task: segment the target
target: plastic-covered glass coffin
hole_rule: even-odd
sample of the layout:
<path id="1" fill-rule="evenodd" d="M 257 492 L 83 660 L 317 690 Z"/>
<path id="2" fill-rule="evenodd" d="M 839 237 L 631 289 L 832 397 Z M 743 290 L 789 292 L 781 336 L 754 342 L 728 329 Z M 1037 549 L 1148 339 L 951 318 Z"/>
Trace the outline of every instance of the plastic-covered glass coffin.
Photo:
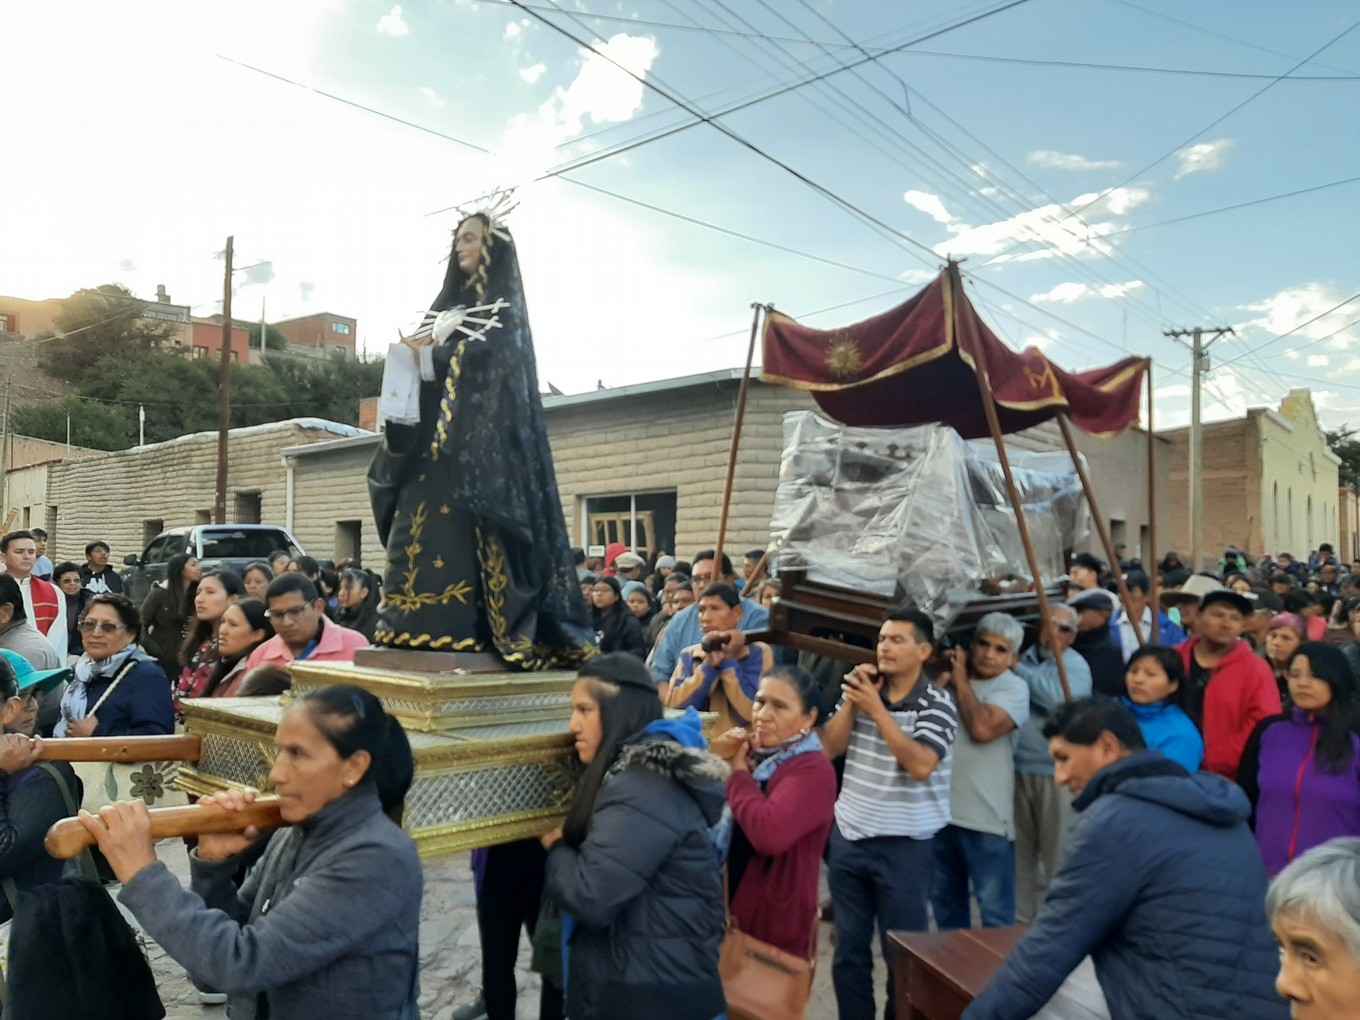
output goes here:
<path id="1" fill-rule="evenodd" d="M 777 567 L 805 566 L 810 580 L 871 593 L 913 604 L 941 622 L 953 615 L 949 607 L 976 597 L 1025 587 L 1031 578 L 993 443 L 967 442 L 950 428 L 937 425 L 892 429 L 846 427 L 804 410 L 784 415 L 785 444 L 770 533 L 778 544 Z M 1047 582 L 1066 573 L 1065 552 L 1087 534 L 1088 514 L 1076 469 L 1066 453 L 1031 453 L 1008 450 L 1043 576 Z"/>

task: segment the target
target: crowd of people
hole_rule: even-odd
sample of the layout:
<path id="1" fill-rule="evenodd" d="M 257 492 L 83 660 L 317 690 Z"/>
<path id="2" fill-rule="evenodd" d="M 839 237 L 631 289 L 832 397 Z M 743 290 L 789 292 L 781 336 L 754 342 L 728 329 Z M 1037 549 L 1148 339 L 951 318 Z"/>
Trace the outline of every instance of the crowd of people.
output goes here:
<path id="1" fill-rule="evenodd" d="M 814 955 L 819 922 L 835 925 L 832 983 L 841 1020 L 897 1015 L 888 932 L 1029 924 L 1026 935 L 966 1016 L 994 1020 L 1032 1016 L 1090 956 L 1112 1016 L 1283 1018 L 1346 1016 L 1360 990 L 1360 573 L 1342 572 L 1324 547 L 1302 564 L 1285 555 L 1253 564 L 1231 549 L 1216 573 L 1190 573 L 1173 553 L 1151 568 L 1075 556 L 1067 596 L 1031 627 L 1008 613 L 984 614 L 967 634 L 940 632 L 930 617 L 909 608 L 887 612 L 869 663 L 792 656 L 747 635 L 766 627 L 779 582 L 763 576 L 763 550 L 747 556 L 740 577 L 727 556 L 703 550 L 686 562 L 614 548 L 597 563 L 578 555 L 578 578 L 593 607 L 600 653 L 580 668 L 568 728 L 584 772 L 559 830 L 474 853 L 483 998 L 454 1015 L 505 1020 L 515 1015 L 514 965 L 523 930 L 542 979 L 540 1017 L 714 1020 L 726 1011 L 719 957 L 725 934 L 734 929 L 802 960 Z M 294 829 L 202 838 L 192 854 L 192 895 L 157 862 L 144 804 L 82 816 L 140 923 L 184 965 L 209 1000 L 228 996 L 242 1015 L 415 1017 L 420 869 L 410 842 L 382 816 L 398 809 L 414 768 L 402 729 L 366 691 L 333 686 L 301 700 L 284 716 L 272 780 Z M 70 770 L 35 766 L 33 736 L 173 733 L 178 700 L 279 690 L 292 660 L 352 660 L 380 585 L 358 568 L 329 569 L 303 559 L 253 564 L 240 576 L 179 557 L 139 610 L 104 577 L 71 593 L 36 576 L 37 541 L 22 531 L 0 539 L 0 686 L 5 694 L 0 874 L 32 889 L 60 875 L 50 861 L 20 852 L 60 816 Z M 68 679 L 53 641 L 71 633 L 81 642 Z M 873 977 L 876 940 L 890 973 L 877 1005 Z M 246 810 L 250 795 L 219 795 L 224 810 Z M 56 700 L 52 730 L 41 720 Z"/>

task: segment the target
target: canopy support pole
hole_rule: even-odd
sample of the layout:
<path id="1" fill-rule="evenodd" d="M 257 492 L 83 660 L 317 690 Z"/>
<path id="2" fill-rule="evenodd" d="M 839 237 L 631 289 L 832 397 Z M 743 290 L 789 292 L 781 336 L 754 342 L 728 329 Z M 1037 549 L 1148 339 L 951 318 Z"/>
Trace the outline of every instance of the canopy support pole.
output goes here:
<path id="1" fill-rule="evenodd" d="M 766 306 L 753 302 L 753 318 L 744 370 L 739 389 L 733 431 L 731 440 L 717 536 L 714 547 L 714 578 L 722 575 L 722 561 L 742 427 L 753 364 L 754 351 L 762 312 Z"/>
<path id="2" fill-rule="evenodd" d="M 1071 426 L 1066 414 L 1059 413 L 1057 419 L 1066 446 L 1081 483 L 1096 529 L 1116 581 L 1120 599 L 1128 618 L 1131 622 L 1140 648 L 1147 644 L 1141 629 L 1141 620 L 1135 621 L 1131 606 L 1131 595 L 1123 576 L 1107 523 L 1099 507 L 1095 492 L 1076 446 Z M 1152 631 L 1156 633 L 1156 616 L 1154 611 Z"/>
<path id="3" fill-rule="evenodd" d="M 1009 499 L 1014 511 L 1019 532 L 1031 573 L 1041 615 L 1040 628 L 1047 626 L 1050 621 L 1050 603 L 1042 582 L 1037 557 L 1005 445 L 990 379 L 984 344 L 976 343 L 964 344 L 961 337 L 956 336 L 955 341 L 960 351 L 967 349 L 977 360 L 977 382 L 984 410 L 1002 469 Z M 957 263 L 951 260 L 947 269 L 951 298 L 948 313 L 949 329 L 958 330 L 958 324 L 955 312 L 962 289 Z M 1052 649 L 1065 700 L 1071 701 L 1072 695 L 1062 655 Z"/>
<path id="4" fill-rule="evenodd" d="M 1145 564 L 1150 582 L 1150 597 L 1153 614 L 1160 614 L 1160 567 L 1157 555 L 1156 523 L 1158 506 L 1156 478 L 1156 439 L 1154 427 L 1154 403 L 1153 360 L 1149 357 L 1146 372 L 1147 404 L 1147 419 L 1146 424 L 1148 445 L 1147 454 L 1148 532 L 1148 549 L 1143 551 L 1148 560 Z M 1154 636 L 1159 628 L 1153 627 Z"/>

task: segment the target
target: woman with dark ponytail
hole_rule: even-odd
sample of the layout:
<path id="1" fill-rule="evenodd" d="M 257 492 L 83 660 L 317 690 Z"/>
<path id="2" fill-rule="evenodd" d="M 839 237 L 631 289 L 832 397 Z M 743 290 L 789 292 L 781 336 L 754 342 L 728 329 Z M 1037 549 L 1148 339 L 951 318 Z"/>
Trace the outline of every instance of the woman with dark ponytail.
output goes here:
<path id="1" fill-rule="evenodd" d="M 562 910 L 568 954 L 566 1015 L 573 1020 L 711 1020 L 726 1011 L 717 963 L 724 927 L 721 866 L 709 832 L 723 814 L 726 765 L 707 751 L 697 713 L 692 708 L 679 718 L 664 720 L 656 686 L 646 665 L 628 653 L 597 656 L 583 667 L 573 690 L 570 728 L 578 758 L 587 767 L 560 830 L 547 834 L 546 894 Z"/>
<path id="2" fill-rule="evenodd" d="M 123 802 L 81 817 L 124 885 L 120 898 L 147 931 L 200 984 L 227 992 L 231 1018 L 309 1020 L 418 1020 L 418 935 L 423 873 L 414 844 L 395 823 L 414 776 L 414 759 L 405 731 L 370 692 L 347 684 L 314 690 L 288 708 L 276 736 L 277 759 L 270 773 L 286 826 L 263 837 L 268 843 L 238 892 L 232 879 L 243 854 L 261 840 L 260 832 L 202 835 L 191 857 L 192 892 L 186 890 L 156 857 L 145 803 Z M 233 790 L 208 799 L 231 810 L 242 810 L 254 795 Z"/>

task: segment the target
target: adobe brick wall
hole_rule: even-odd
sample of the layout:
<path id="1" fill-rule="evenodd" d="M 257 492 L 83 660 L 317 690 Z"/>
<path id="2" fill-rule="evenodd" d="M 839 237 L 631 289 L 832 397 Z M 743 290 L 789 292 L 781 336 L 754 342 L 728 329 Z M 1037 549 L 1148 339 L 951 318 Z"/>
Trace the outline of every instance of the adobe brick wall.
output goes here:
<path id="1" fill-rule="evenodd" d="M 112 547 L 111 562 L 119 566 L 126 554 L 143 552 L 144 522 L 160 520 L 165 528 L 193 525 L 199 512 L 212 510 L 216 483 L 216 433 L 197 433 L 158 444 L 50 466 L 47 503 L 56 508 L 56 526 L 49 538 L 51 557 L 82 560 L 85 543 L 100 538 Z M 285 447 L 336 438 L 334 433 L 291 423 L 234 430 L 230 438 L 227 520 L 233 520 L 236 493 L 259 491 L 261 499 L 261 522 L 283 524 L 285 514 L 285 484 L 279 451 Z"/>
<path id="2" fill-rule="evenodd" d="M 294 458 L 294 534 L 313 557 L 320 559 L 336 558 L 342 551 L 337 542 L 339 522 L 358 521 L 360 526 L 362 564 L 379 572 L 384 569 L 384 550 L 378 540 L 367 489 L 366 473 L 378 441 L 376 435 L 371 442 L 359 444 L 337 444 Z"/>

